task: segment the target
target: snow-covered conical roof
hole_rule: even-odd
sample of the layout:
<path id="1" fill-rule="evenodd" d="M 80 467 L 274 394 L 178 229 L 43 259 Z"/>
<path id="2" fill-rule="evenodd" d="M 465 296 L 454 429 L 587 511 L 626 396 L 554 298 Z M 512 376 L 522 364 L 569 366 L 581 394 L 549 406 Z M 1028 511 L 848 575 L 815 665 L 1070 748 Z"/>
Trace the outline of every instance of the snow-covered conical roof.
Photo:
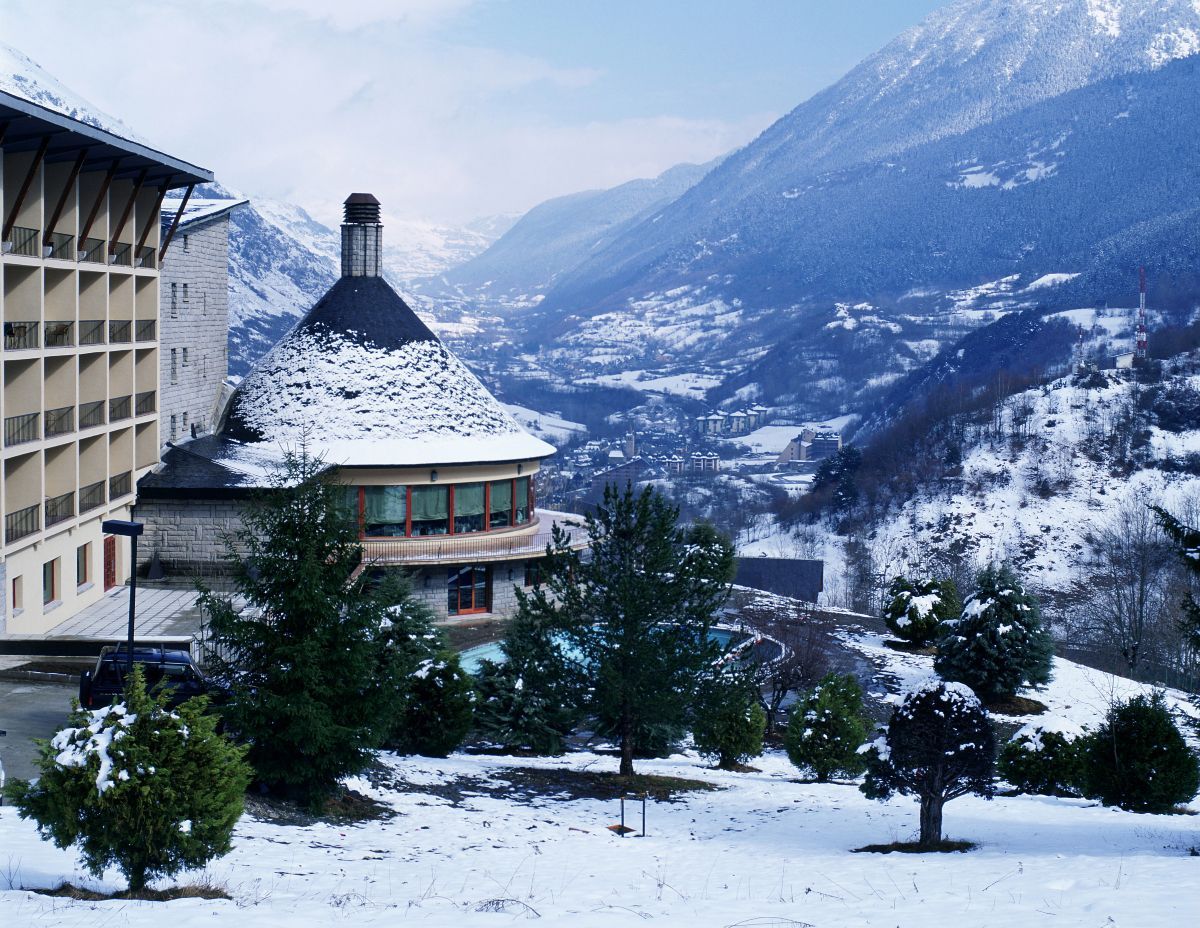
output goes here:
<path id="1" fill-rule="evenodd" d="M 364 263 L 343 261 L 344 275 L 242 382 L 232 398 L 224 434 L 233 439 L 294 447 L 303 441 L 330 464 L 353 466 L 405 466 L 526 460 L 550 455 L 556 449 L 526 432 L 474 375 L 448 350 L 381 276 L 363 272 Z M 343 225 L 343 248 L 360 247 L 364 237 L 347 234 Z M 354 277 L 344 269 L 354 266 Z"/>

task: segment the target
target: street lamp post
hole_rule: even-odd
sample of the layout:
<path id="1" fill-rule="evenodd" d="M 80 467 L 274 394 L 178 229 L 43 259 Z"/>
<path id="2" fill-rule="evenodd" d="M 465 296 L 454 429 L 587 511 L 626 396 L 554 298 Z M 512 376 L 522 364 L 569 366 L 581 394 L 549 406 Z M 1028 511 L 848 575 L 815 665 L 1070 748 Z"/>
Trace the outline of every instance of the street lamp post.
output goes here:
<path id="1" fill-rule="evenodd" d="M 140 522 L 121 520 L 106 520 L 102 522 L 102 531 L 108 534 L 130 537 L 131 544 L 130 596 L 129 605 L 127 643 L 127 681 L 132 678 L 135 622 L 136 580 L 137 560 L 137 540 L 144 530 L 144 525 Z"/>

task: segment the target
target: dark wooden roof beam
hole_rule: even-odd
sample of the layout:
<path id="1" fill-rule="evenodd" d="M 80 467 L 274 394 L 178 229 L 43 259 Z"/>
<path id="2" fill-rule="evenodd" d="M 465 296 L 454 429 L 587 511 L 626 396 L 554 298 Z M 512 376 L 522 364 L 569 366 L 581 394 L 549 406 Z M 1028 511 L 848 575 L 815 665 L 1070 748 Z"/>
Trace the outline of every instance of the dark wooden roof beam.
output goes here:
<path id="1" fill-rule="evenodd" d="M 132 259 L 136 260 L 145 245 L 151 230 L 160 224 L 159 214 L 168 186 L 164 183 L 159 189 L 154 205 L 138 238 Z"/>
<path id="2" fill-rule="evenodd" d="M 73 191 L 83 163 L 86 156 L 86 150 L 80 149 L 75 162 L 72 167 L 65 184 L 44 231 L 43 240 L 43 246 L 47 247 L 51 246 L 53 231 L 66 206 L 68 200 Z"/>
<path id="3" fill-rule="evenodd" d="M 133 210 L 136 199 L 140 192 L 148 171 L 144 167 L 140 172 L 131 190 L 130 195 L 110 238 L 110 253 L 116 250 L 120 236 L 124 229 Z"/>
<path id="4" fill-rule="evenodd" d="M 121 158 L 114 158 L 112 161 L 98 192 L 94 203 L 80 232 L 77 247 L 82 249 L 108 193 L 108 189 L 120 163 Z"/>
<path id="5" fill-rule="evenodd" d="M 177 229 L 182 216 L 195 186 L 194 184 L 189 184 L 186 189 L 185 193 L 173 218 L 170 226 L 161 246 L 158 257 L 160 266 Z"/>
<path id="6" fill-rule="evenodd" d="M 0 233 L 0 240 L 9 241 L 12 232 L 26 196 L 40 166 L 50 143 L 50 135 L 45 135 L 43 139 L 21 185 L 20 185 L 11 210 Z"/>

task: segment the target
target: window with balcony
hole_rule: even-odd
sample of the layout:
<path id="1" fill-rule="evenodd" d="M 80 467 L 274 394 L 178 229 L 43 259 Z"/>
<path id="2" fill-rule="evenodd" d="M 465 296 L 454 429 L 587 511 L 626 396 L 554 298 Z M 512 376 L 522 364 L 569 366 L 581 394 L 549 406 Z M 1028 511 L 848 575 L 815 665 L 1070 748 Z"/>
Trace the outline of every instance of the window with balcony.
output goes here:
<path id="1" fill-rule="evenodd" d="M 532 488 L 529 476 L 514 479 L 436 486 L 380 486 L 346 487 L 346 506 L 357 518 L 364 537 L 416 537 L 432 535 L 481 533 L 523 525 L 531 522 L 533 510 Z"/>
<path id="2" fill-rule="evenodd" d="M 508 527 L 513 524 L 512 515 L 512 503 L 513 497 L 511 480 L 493 481 L 490 486 L 490 504 L 489 525 L 491 529 Z"/>

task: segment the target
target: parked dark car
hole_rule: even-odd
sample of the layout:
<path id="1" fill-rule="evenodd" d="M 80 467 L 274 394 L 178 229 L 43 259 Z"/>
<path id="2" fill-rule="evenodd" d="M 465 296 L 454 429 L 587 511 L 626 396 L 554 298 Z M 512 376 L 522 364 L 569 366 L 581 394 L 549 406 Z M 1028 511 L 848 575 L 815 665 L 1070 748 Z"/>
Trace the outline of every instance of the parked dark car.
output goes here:
<path id="1" fill-rule="evenodd" d="M 200 695 L 213 695 L 213 687 L 204 677 L 187 651 L 135 645 L 133 652 L 134 663 L 142 665 L 148 692 L 155 693 L 163 691 L 169 693 L 168 704 L 172 707 L 177 706 L 188 699 Z M 124 692 L 127 663 L 127 649 L 123 646 L 105 646 L 101 651 L 94 668 L 84 670 L 80 677 L 79 700 L 84 709 L 92 709 L 109 705 L 114 697 L 121 698 Z"/>

